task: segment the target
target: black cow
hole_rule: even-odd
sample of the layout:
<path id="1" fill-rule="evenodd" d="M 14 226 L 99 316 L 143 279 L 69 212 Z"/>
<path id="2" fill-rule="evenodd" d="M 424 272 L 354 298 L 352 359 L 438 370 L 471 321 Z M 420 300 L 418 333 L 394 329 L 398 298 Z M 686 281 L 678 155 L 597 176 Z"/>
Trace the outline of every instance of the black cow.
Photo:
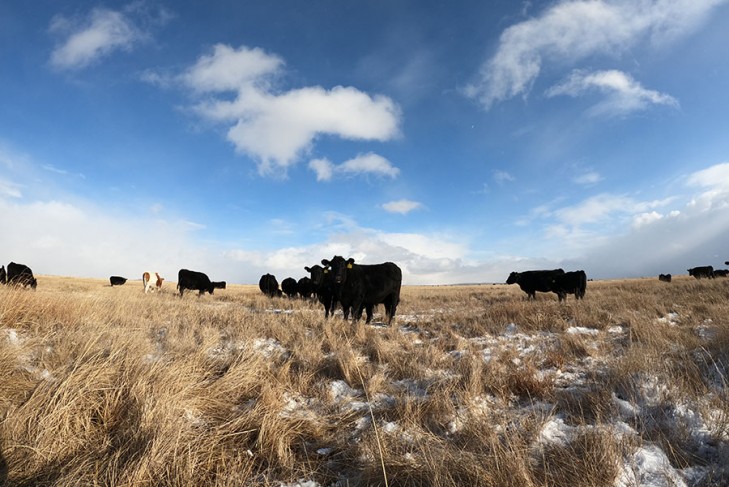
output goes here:
<path id="1" fill-rule="evenodd" d="M 552 290 L 558 294 L 559 301 L 565 300 L 567 294 L 574 294 L 576 299 L 583 299 L 586 291 L 586 286 L 587 278 L 584 270 L 578 270 L 555 275 L 553 278 Z"/>
<path id="2" fill-rule="evenodd" d="M 331 272 L 328 267 L 323 267 L 319 265 L 315 265 L 311 267 L 305 267 L 305 270 L 310 273 L 310 280 L 313 287 L 313 292 L 316 293 L 319 302 L 324 306 L 325 312 L 325 320 L 331 314 L 333 314 L 336 303 L 334 295 L 334 283 Z"/>
<path id="3" fill-rule="evenodd" d="M 127 278 L 122 277 L 118 276 L 110 276 L 110 284 L 112 287 L 116 285 L 122 285 L 126 283 L 127 279 Z"/>
<path id="4" fill-rule="evenodd" d="M 259 289 L 265 294 L 270 297 L 278 296 L 282 295 L 278 282 L 274 276 L 267 273 L 260 278 L 259 283 Z"/>
<path id="5" fill-rule="evenodd" d="M 335 299 L 341 303 L 344 313 L 344 318 L 347 319 L 351 308 L 353 315 L 353 321 L 359 321 L 363 309 L 367 308 L 367 316 L 366 323 L 370 323 L 374 306 L 384 304 L 389 325 L 391 324 L 396 312 L 396 308 L 399 303 L 402 278 L 402 271 L 396 264 L 389 262 L 373 265 L 363 265 L 355 264 L 353 258 L 345 260 L 342 256 L 334 256 L 331 261 L 322 260 L 322 264 L 331 268 Z"/>
<path id="6" fill-rule="evenodd" d="M 713 271 L 714 277 L 729 277 L 729 269 L 717 269 Z"/>
<path id="7" fill-rule="evenodd" d="M 294 278 L 288 277 L 282 281 L 281 286 L 281 291 L 285 294 L 290 298 L 294 298 L 297 294 L 298 290 L 297 289 L 297 282 Z"/>
<path id="8" fill-rule="evenodd" d="M 519 272 L 511 272 L 505 284 L 512 284 L 517 283 L 521 289 L 527 294 L 527 299 L 536 299 L 536 292 L 558 292 L 553 289 L 553 282 L 555 277 L 559 275 L 564 274 L 564 270 L 560 268 L 552 270 L 535 270 Z"/>
<path id="9" fill-rule="evenodd" d="M 671 282 L 672 278 L 671 274 L 659 274 L 658 279 L 663 282 Z"/>
<path id="10" fill-rule="evenodd" d="M 21 285 L 24 287 L 30 286 L 34 290 L 37 286 L 37 281 L 34 277 L 31 269 L 26 265 L 9 262 L 7 269 L 7 284 Z"/>
<path id="11" fill-rule="evenodd" d="M 696 279 L 707 278 L 714 278 L 714 271 L 712 266 L 701 266 L 688 269 L 689 275 L 695 277 Z"/>
<path id="12" fill-rule="evenodd" d="M 6 271 L 4 265 L 2 266 L 0 266 L 0 283 L 5 285 L 7 276 L 6 274 Z"/>
<path id="13" fill-rule="evenodd" d="M 305 276 L 298 280 L 297 285 L 297 290 L 300 296 L 305 299 L 310 299 L 314 293 L 314 287 L 311 279 Z"/>
<path id="14" fill-rule="evenodd" d="M 178 273 L 178 282 L 177 287 L 180 293 L 180 297 L 182 297 L 185 289 L 192 290 L 198 290 L 199 292 L 198 296 L 202 295 L 206 292 L 213 294 L 215 288 L 225 289 L 226 285 L 225 281 L 217 282 L 211 282 L 207 275 L 201 272 L 193 271 L 185 269 L 180 269 Z"/>

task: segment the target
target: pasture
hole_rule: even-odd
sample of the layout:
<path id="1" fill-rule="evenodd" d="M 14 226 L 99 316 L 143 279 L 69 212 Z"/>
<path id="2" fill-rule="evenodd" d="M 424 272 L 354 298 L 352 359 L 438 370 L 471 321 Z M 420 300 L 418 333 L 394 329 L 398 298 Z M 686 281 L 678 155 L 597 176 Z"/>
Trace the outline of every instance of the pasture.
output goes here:
<path id="1" fill-rule="evenodd" d="M 39 276 L 37 291 L 0 287 L 0 484 L 19 486 L 51 485 L 178 486 L 202 485 L 339 486 L 379 485 L 560 486 L 716 486 L 729 484 L 729 281 L 677 277 L 670 284 L 651 279 L 589 282 L 584 300 L 558 303 L 555 294 L 537 293 L 537 301 L 527 301 L 517 285 L 404 287 L 393 326 L 384 326 L 381 305 L 372 324 L 343 322 L 340 311 L 326 322 L 318 302 L 265 297 L 256 286 L 231 285 L 213 295 L 176 297 L 173 282 L 165 281 L 162 293 L 144 295 L 141 280 L 110 288 L 108 280 Z"/>

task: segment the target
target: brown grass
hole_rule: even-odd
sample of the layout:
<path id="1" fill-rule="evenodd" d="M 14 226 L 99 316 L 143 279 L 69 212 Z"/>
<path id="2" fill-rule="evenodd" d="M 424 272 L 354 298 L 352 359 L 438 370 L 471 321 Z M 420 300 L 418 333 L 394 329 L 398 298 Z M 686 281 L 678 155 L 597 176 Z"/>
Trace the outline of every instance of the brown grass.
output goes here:
<path id="1" fill-rule="evenodd" d="M 394 326 L 345 323 L 340 316 L 325 321 L 319 303 L 265 297 L 253 286 L 230 286 L 212 296 L 176 298 L 169 282 L 161 294 L 143 295 L 141 281 L 113 288 L 101 280 L 40 276 L 37 291 L 0 288 L 0 485 L 117 485 L 121 486 L 226 485 L 291 485 L 304 480 L 324 485 L 358 485 L 611 486 L 642 443 L 660 445 L 675 468 L 702 467 L 704 485 L 720 485 L 729 478 L 723 459 L 729 457 L 729 280 L 699 281 L 679 278 L 668 284 L 650 280 L 589 282 L 585 301 L 558 303 L 555 296 L 540 294 L 535 302 L 526 301 L 518 288 L 503 285 L 471 286 L 405 287 Z M 556 423 L 573 433 L 557 442 L 545 432 Z"/>

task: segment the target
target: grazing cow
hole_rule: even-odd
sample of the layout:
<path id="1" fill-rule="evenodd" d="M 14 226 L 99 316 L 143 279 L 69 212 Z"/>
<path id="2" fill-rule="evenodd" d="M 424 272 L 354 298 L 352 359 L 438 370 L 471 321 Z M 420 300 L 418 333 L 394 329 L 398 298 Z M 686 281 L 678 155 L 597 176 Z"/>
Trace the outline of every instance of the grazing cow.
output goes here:
<path id="1" fill-rule="evenodd" d="M 316 294 L 319 301 L 324 307 L 325 311 L 325 320 L 330 314 L 333 314 L 336 303 L 334 296 L 334 283 L 330 270 L 319 265 L 315 265 L 311 267 L 305 267 L 305 270 L 310 273 L 310 280 L 313 290 Z"/>
<path id="2" fill-rule="evenodd" d="M 688 269 L 689 275 L 695 277 L 696 279 L 707 278 L 714 278 L 714 271 L 712 266 L 701 266 Z"/>
<path id="3" fill-rule="evenodd" d="M 304 299 L 310 299 L 314 293 L 314 288 L 312 282 L 310 278 L 305 276 L 298 280 L 297 285 L 297 290 L 300 296 Z"/>
<path id="4" fill-rule="evenodd" d="M 178 282 L 177 287 L 180 293 L 180 297 L 182 297 L 185 289 L 199 291 L 198 297 L 207 292 L 212 295 L 215 288 L 225 289 L 226 285 L 225 281 L 217 282 L 211 282 L 207 275 L 201 272 L 193 271 L 185 269 L 180 269 L 178 273 Z"/>
<path id="5" fill-rule="evenodd" d="M 281 291 L 285 294 L 290 298 L 294 298 L 297 294 L 298 290 L 297 289 L 297 282 L 294 278 L 288 277 L 281 282 Z"/>
<path id="6" fill-rule="evenodd" d="M 6 282 L 6 271 L 4 265 L 2 266 L 0 266 L 0 283 L 5 284 Z"/>
<path id="7" fill-rule="evenodd" d="M 729 277 L 729 269 L 716 269 L 718 270 L 714 270 L 713 275 L 714 273 L 714 277 Z"/>
<path id="8" fill-rule="evenodd" d="M 663 282 L 671 282 L 672 278 L 671 274 L 659 274 L 658 279 Z"/>
<path id="9" fill-rule="evenodd" d="M 110 276 L 110 284 L 112 287 L 116 285 L 122 285 L 126 283 L 127 279 L 123 277 L 117 276 Z"/>
<path id="10" fill-rule="evenodd" d="M 396 312 L 396 308 L 399 303 L 402 278 L 402 271 L 396 264 L 389 262 L 373 265 L 362 265 L 356 264 L 353 258 L 345 259 L 340 256 L 334 256 L 331 261 L 324 259 L 322 264 L 331 268 L 332 277 L 334 282 L 334 296 L 342 305 L 345 319 L 347 319 L 351 307 L 353 314 L 353 321 L 358 321 L 365 307 L 367 311 L 366 324 L 371 322 L 373 307 L 381 303 L 384 304 L 389 325 L 391 324 Z"/>
<path id="11" fill-rule="evenodd" d="M 164 280 L 157 272 L 145 271 L 142 275 L 144 290 L 145 294 L 149 292 L 153 292 L 155 290 L 161 290 L 162 284 Z"/>
<path id="12" fill-rule="evenodd" d="M 37 281 L 34 277 L 31 269 L 26 265 L 9 262 L 7 269 L 7 277 L 6 275 L 7 284 L 20 285 L 24 287 L 30 286 L 34 290 L 37 286 Z"/>
<path id="13" fill-rule="evenodd" d="M 272 275 L 267 273 L 260 278 L 259 283 L 259 288 L 263 293 L 269 297 L 280 296 L 282 295 L 277 279 Z"/>
<path id="14" fill-rule="evenodd" d="M 565 300 L 567 294 L 574 294 L 577 300 L 583 299 L 586 291 L 586 286 L 587 278 L 584 270 L 578 270 L 555 275 L 553 278 L 552 290 L 558 294 L 559 301 Z"/>
<path id="15" fill-rule="evenodd" d="M 555 277 L 564 273 L 564 269 L 556 269 L 552 270 L 535 270 L 520 272 L 511 272 L 505 284 L 512 284 L 517 283 L 521 289 L 527 294 L 527 299 L 536 299 L 536 292 L 558 292 L 553 290 L 553 281 Z"/>

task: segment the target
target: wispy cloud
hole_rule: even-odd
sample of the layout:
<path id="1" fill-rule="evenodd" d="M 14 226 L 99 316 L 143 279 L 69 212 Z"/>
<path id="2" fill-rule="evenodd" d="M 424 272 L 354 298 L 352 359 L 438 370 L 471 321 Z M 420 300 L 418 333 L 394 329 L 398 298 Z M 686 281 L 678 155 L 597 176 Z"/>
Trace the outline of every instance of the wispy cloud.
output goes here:
<path id="1" fill-rule="evenodd" d="M 595 171 L 589 171 L 573 178 L 572 181 L 577 184 L 581 185 L 585 185 L 587 186 L 595 184 L 599 182 L 603 179 L 599 173 Z"/>
<path id="2" fill-rule="evenodd" d="M 593 55 L 614 55 L 628 50 L 648 38 L 655 48 L 661 48 L 668 42 L 697 29 L 716 6 L 727 0 L 647 0 L 638 2 L 630 0 L 561 0 L 544 11 L 540 16 L 512 25 L 502 33 L 496 53 L 482 65 L 476 80 L 466 88 L 465 94 L 478 100 L 485 109 L 490 109 L 494 104 L 519 95 L 527 95 L 545 63 L 555 61 L 560 65 L 569 67 Z"/>
<path id="3" fill-rule="evenodd" d="M 406 199 L 402 199 L 400 200 L 394 201 L 383 204 L 382 207 L 385 211 L 392 213 L 399 213 L 404 215 L 423 207 L 422 203 Z"/>
<path id="4" fill-rule="evenodd" d="M 499 185 L 503 185 L 504 183 L 516 181 L 516 178 L 509 173 L 505 171 L 501 170 L 496 170 L 493 174 L 494 179 Z"/>
<path id="5" fill-rule="evenodd" d="M 13 198 L 22 198 L 21 186 L 15 183 L 1 179 L 0 180 L 0 198 L 6 197 Z"/>
<path id="6" fill-rule="evenodd" d="M 672 107 L 679 107 L 678 101 L 669 95 L 645 88 L 628 74 L 615 70 L 599 71 L 590 73 L 580 70 L 576 70 L 565 80 L 547 90 L 546 95 L 550 97 L 564 95 L 576 97 L 595 91 L 605 94 L 607 99 L 592 107 L 589 112 L 594 115 L 619 116 L 646 109 L 651 105 L 664 105 Z"/>
<path id="7" fill-rule="evenodd" d="M 337 86 L 331 89 L 315 86 L 283 91 L 276 89 L 276 81 L 283 76 L 284 61 L 279 57 L 259 49 L 242 46 L 237 49 L 218 43 L 210 55 L 204 55 L 181 76 L 182 81 L 196 93 L 206 96 L 206 100 L 196 105 L 195 110 L 204 117 L 213 121 L 232 124 L 226 136 L 240 152 L 251 155 L 257 162 L 261 174 L 285 175 L 287 168 L 296 163 L 312 146 L 317 136 L 330 135 L 352 140 L 389 140 L 399 135 L 400 109 L 390 98 L 379 95 L 370 95 L 352 87 Z M 235 93 L 233 101 L 225 94 Z"/>
<path id="8" fill-rule="evenodd" d="M 50 32 L 58 35 L 61 39 L 52 52 L 50 61 L 53 66 L 60 69 L 80 69 L 85 67 L 102 57 L 118 50 L 128 51 L 146 38 L 146 34 L 136 27 L 131 19 L 123 12 L 101 8 L 97 8 L 92 10 L 88 16 L 82 19 L 71 19 L 58 15 L 51 20 Z"/>
<path id="9" fill-rule="evenodd" d="M 375 153 L 361 154 L 338 165 L 333 163 L 327 159 L 315 159 L 309 162 L 309 169 L 315 172 L 317 177 L 317 181 L 331 181 L 335 175 L 349 176 L 366 175 L 371 174 L 395 179 L 399 174 L 399 169 L 393 165 L 389 160 Z"/>

